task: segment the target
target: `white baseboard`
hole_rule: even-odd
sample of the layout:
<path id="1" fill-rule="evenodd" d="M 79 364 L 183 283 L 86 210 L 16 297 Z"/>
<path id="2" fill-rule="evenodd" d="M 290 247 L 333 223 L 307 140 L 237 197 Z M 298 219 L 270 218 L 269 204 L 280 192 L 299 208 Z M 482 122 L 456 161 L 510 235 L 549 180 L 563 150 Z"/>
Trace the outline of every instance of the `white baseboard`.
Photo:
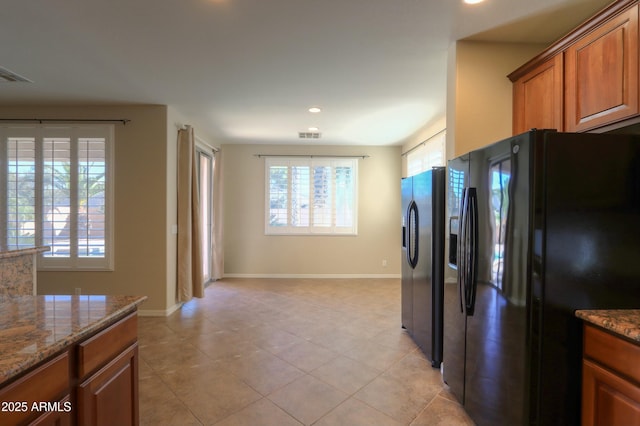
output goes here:
<path id="1" fill-rule="evenodd" d="M 138 310 L 138 315 L 142 317 L 166 317 L 170 315 L 182 307 L 182 303 L 178 303 L 173 306 L 164 310 Z"/>
<path id="2" fill-rule="evenodd" d="M 302 278 L 317 279 L 360 279 L 364 278 L 375 279 L 397 279 L 401 278 L 401 274 L 233 274 L 225 273 L 223 278 L 261 278 L 270 279 L 274 278 L 287 279 L 298 279 Z"/>

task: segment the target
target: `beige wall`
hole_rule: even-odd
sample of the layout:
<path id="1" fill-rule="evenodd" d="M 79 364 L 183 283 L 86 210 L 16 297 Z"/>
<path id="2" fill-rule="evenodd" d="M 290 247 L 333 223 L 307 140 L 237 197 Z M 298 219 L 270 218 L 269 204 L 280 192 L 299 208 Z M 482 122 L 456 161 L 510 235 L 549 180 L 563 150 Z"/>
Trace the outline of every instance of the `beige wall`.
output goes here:
<path id="1" fill-rule="evenodd" d="M 421 130 L 399 147 L 364 147 L 224 145 L 225 275 L 271 275 L 398 276 L 400 272 L 400 179 L 402 175 L 401 153 L 441 130 L 443 120 Z M 83 294 L 136 294 L 150 297 L 141 310 L 162 315 L 175 307 L 175 237 L 171 227 L 176 223 L 175 196 L 176 192 L 175 161 L 176 125 L 190 122 L 170 106 L 45 106 L 41 107 L 0 107 L 2 118 L 40 118 L 131 119 L 127 125 L 115 124 L 115 270 L 108 272 L 38 272 L 39 293 L 64 294 L 81 287 Z M 264 236 L 264 161 L 255 157 L 255 153 L 343 155 L 369 154 L 370 158 L 361 161 L 359 171 L 359 233 L 357 237 L 295 236 Z M 447 103 L 447 154 L 448 158 L 511 135 L 511 84 L 505 76 L 539 51 L 543 47 L 475 42 L 459 42 L 451 48 Z M 381 265 L 387 259 L 387 268 Z"/>
<path id="2" fill-rule="evenodd" d="M 225 276 L 398 276 L 400 272 L 401 216 L 400 182 L 401 174 L 400 147 L 374 147 L 370 146 L 352 147 L 321 146 L 223 145 L 224 211 Z M 256 154 L 370 155 L 359 162 L 358 236 L 268 236 L 264 235 L 265 180 L 264 159 L 258 158 Z M 387 267 L 382 266 L 382 260 L 387 260 Z"/>
<path id="3" fill-rule="evenodd" d="M 459 41 L 451 45 L 448 56 L 447 111 L 446 115 L 421 129 L 402 143 L 402 152 L 406 152 L 442 130 L 447 129 L 446 158 L 452 158 L 512 135 L 512 84 L 507 77 L 508 74 L 543 50 L 547 45 L 533 44 L 499 43 L 471 41 Z M 402 164 L 402 175 L 406 177 L 406 159 L 403 155 Z"/>
<path id="4" fill-rule="evenodd" d="M 1 107 L 0 114 L 3 118 L 61 118 L 94 119 L 131 119 L 126 125 L 115 124 L 115 147 L 114 151 L 115 183 L 114 200 L 115 222 L 115 271 L 91 272 L 38 272 L 38 293 L 43 294 L 73 294 L 75 288 L 81 288 L 83 294 L 112 294 L 145 295 L 149 298 L 141 308 L 145 310 L 163 312 L 175 303 L 168 296 L 167 251 L 168 230 L 167 215 L 168 208 L 166 187 L 170 180 L 167 175 L 168 140 L 175 140 L 175 134 L 168 139 L 167 106 L 84 107 Z"/>
<path id="5" fill-rule="evenodd" d="M 451 49 L 448 75 L 447 116 L 447 136 L 450 158 L 460 155 L 512 135 L 512 84 L 506 76 L 545 48 L 545 45 L 464 41 L 459 41 Z"/>
<path id="6" fill-rule="evenodd" d="M 167 195 L 165 231 L 167 236 L 166 259 L 166 308 L 171 309 L 176 306 L 177 300 L 177 134 L 179 127 L 185 124 L 189 124 L 187 120 L 174 109 L 168 106 L 166 124 L 168 139 L 166 147 L 168 161 L 166 163 L 166 191 Z"/>
<path id="7" fill-rule="evenodd" d="M 450 159 L 512 135 L 512 84 L 506 76 L 544 49 L 546 45 L 532 44 L 498 43 L 467 41 L 458 41 L 450 46 L 448 60 L 447 99 L 447 114 L 446 121 L 447 133 L 446 144 L 447 158 Z M 446 282 L 455 282 L 456 272 L 447 267 L 445 271 Z M 445 251 L 449 250 L 448 228 L 446 234 Z"/>

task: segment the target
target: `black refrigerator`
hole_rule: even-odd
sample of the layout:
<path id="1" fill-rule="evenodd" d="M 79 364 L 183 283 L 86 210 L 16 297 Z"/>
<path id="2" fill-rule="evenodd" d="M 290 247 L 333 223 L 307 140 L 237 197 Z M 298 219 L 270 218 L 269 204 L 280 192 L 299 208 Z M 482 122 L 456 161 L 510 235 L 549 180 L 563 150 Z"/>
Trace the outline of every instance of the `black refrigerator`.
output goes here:
<path id="1" fill-rule="evenodd" d="M 445 227 L 445 195 L 446 175 L 444 167 L 436 167 L 417 175 L 402 179 L 402 266 L 401 296 L 402 304 L 402 325 L 429 359 L 434 367 L 439 367 L 442 361 L 443 299 L 444 266 L 445 256 L 444 244 L 446 232 Z"/>
<path id="2" fill-rule="evenodd" d="M 447 202 L 450 245 L 447 255 L 449 266 L 456 270 L 457 282 L 445 283 L 443 375 L 446 383 L 478 425 L 580 425 L 582 323 L 573 315 L 576 309 L 640 308 L 640 137 L 627 135 L 558 133 L 554 131 L 533 130 L 449 161 Z"/>

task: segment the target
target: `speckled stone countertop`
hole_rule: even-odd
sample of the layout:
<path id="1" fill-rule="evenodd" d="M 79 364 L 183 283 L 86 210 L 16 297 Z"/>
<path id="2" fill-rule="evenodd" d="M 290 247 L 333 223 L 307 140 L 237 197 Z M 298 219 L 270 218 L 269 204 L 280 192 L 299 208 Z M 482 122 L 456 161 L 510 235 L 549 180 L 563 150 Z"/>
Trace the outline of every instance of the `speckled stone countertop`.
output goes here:
<path id="1" fill-rule="evenodd" d="M 575 313 L 577 317 L 622 336 L 640 343 L 640 309 L 634 309 L 632 310 L 579 310 Z"/>
<path id="2" fill-rule="evenodd" d="M 4 258 L 8 258 L 32 254 L 36 254 L 41 252 L 45 252 L 50 250 L 50 246 L 40 246 L 36 247 L 12 250 L 8 250 L 0 247 L 0 259 Z"/>
<path id="3" fill-rule="evenodd" d="M 79 341 L 128 313 L 133 311 L 147 298 L 143 296 L 113 296 L 91 295 L 72 296 L 64 295 L 39 295 L 37 296 L 0 296 L 0 385 L 49 357 L 60 352 L 66 347 Z"/>

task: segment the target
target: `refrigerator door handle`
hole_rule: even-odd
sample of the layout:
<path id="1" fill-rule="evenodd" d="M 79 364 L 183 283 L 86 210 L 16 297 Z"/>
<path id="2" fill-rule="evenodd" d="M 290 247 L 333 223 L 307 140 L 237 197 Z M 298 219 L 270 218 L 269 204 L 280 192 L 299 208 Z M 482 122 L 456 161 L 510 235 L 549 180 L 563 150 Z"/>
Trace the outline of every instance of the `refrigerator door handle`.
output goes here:
<path id="1" fill-rule="evenodd" d="M 478 201 L 476 188 L 469 188 L 467 192 L 468 204 L 467 208 L 468 218 L 468 231 L 469 233 L 467 237 L 469 246 L 468 249 L 468 278 L 466 288 L 466 311 L 468 316 L 473 316 L 474 312 L 477 290 L 478 249 Z"/>
<path id="2" fill-rule="evenodd" d="M 418 261 L 418 240 L 419 218 L 417 204 L 412 200 L 407 210 L 407 259 L 412 269 L 415 269 Z"/>
<path id="3" fill-rule="evenodd" d="M 467 209 L 468 200 L 467 193 L 467 188 L 463 188 L 460 210 L 460 217 L 457 253 L 458 268 L 458 272 L 457 276 L 460 308 L 460 312 L 464 312 L 464 308 L 466 304 L 465 297 L 467 262 L 467 238 L 466 240 L 467 233 L 466 222 L 468 218 Z"/>

